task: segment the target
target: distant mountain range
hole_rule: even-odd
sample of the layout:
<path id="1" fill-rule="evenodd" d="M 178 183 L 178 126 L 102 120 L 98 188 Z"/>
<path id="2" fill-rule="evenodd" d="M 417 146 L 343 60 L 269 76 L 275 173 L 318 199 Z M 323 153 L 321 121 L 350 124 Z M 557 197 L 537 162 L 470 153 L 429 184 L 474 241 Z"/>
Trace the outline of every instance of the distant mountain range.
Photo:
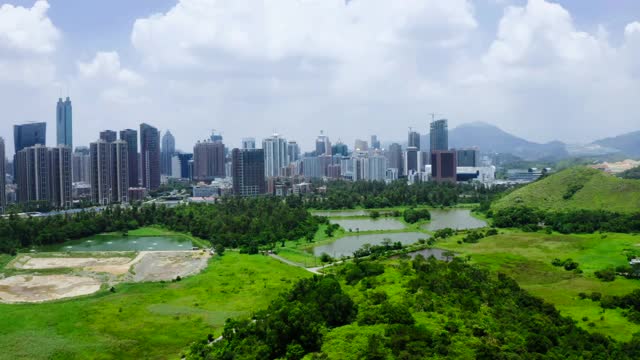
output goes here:
<path id="1" fill-rule="evenodd" d="M 455 148 L 478 147 L 483 152 L 511 154 L 526 160 L 538 160 L 543 159 L 554 160 L 566 158 L 572 156 L 595 156 L 616 153 L 622 153 L 631 157 L 640 157 L 640 131 L 630 133 L 611 138 L 604 139 L 585 145 L 566 144 L 560 141 L 554 141 L 547 143 L 536 143 L 510 134 L 493 125 L 481 122 L 475 122 L 461 125 L 449 131 L 449 147 Z M 422 149 L 429 149 L 428 136 L 422 140 Z"/>
<path id="2" fill-rule="evenodd" d="M 506 132 L 495 126 L 486 123 L 476 122 L 458 126 L 449 132 L 449 145 L 453 148 L 478 147 L 482 152 L 501 153 L 508 153 L 527 160 L 532 160 L 544 158 L 555 159 L 564 158 L 570 156 L 564 143 L 557 141 L 541 144 L 529 141 L 515 136 Z"/>

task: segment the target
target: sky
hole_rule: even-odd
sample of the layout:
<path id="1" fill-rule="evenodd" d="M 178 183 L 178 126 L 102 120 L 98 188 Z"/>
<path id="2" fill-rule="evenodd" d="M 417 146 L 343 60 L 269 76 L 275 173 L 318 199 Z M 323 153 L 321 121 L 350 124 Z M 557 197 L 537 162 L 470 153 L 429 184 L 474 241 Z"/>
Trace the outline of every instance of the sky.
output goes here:
<path id="1" fill-rule="evenodd" d="M 311 150 L 320 131 L 350 145 L 375 133 L 383 141 L 404 141 L 409 127 L 425 134 L 432 116 L 449 119 L 450 128 L 469 122 L 485 121 L 526 139 L 541 142 L 559 140 L 579 144 L 640 129 L 640 0 L 273 0 L 121 0 L 99 1 L 73 0 L 11 0 L 0 5 L 0 135 L 5 138 L 9 155 L 13 147 L 13 124 L 46 120 L 49 146 L 55 143 L 55 107 L 58 97 L 70 96 L 73 102 L 74 145 L 88 145 L 104 129 L 138 128 L 142 121 L 173 133 L 179 150 L 190 151 L 196 141 L 207 138 L 215 128 L 231 147 L 239 145 L 243 137 L 265 138 L 276 132 L 301 144 L 303 150 Z"/>

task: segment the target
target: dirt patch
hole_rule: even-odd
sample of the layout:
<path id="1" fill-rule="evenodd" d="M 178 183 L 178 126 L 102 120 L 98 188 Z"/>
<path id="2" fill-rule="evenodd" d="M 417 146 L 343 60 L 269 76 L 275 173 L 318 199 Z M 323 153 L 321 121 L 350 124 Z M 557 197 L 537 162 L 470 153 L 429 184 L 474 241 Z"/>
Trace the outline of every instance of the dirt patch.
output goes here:
<path id="1" fill-rule="evenodd" d="M 134 262 L 138 260 L 134 265 L 132 271 L 132 280 L 137 282 L 150 281 L 172 280 L 178 276 L 183 277 L 194 275 L 202 271 L 207 265 L 210 256 L 208 253 L 188 251 L 180 252 L 149 252 L 142 254 Z"/>
<path id="2" fill-rule="evenodd" d="M 25 302 L 29 303 L 49 301 L 91 294 L 98 291 L 101 285 L 100 281 L 90 277 L 85 277 L 65 275 L 50 275 L 46 276 L 30 275 L 19 275 L 0 280 L 0 302 L 7 303 L 16 303 Z"/>

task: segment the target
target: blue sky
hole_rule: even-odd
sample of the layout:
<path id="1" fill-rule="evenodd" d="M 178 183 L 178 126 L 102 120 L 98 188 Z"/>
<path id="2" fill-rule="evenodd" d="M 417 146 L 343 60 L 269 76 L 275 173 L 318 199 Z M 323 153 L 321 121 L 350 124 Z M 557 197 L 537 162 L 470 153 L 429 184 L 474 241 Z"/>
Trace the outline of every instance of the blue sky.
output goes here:
<path id="1" fill-rule="evenodd" d="M 640 129 L 639 107 L 640 87 L 640 1 L 630 0 L 511 0 L 354 0 L 346 7 L 343 0 L 180 0 L 40 1 L 10 0 L 0 7 L 0 96 L 5 99 L 4 116 L 0 121 L 0 135 L 12 144 L 12 124 L 28 121 L 48 121 L 49 143 L 54 142 L 54 110 L 57 97 L 69 93 L 74 103 L 75 143 L 83 146 L 96 139 L 100 130 L 133 127 L 144 121 L 173 132 L 179 148 L 186 150 L 216 128 L 232 147 L 244 136 L 263 138 L 275 130 L 309 149 L 320 130 L 351 145 L 355 139 L 377 134 L 384 141 L 403 141 L 409 125 L 425 133 L 431 111 L 448 118 L 451 126 L 483 120 L 529 140 L 582 142 Z"/>

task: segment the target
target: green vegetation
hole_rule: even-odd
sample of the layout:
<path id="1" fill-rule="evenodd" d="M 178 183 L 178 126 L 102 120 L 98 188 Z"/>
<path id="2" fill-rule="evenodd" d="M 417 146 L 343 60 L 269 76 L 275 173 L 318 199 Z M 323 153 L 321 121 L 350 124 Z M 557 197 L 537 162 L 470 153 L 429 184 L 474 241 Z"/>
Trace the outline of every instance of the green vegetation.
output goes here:
<path id="1" fill-rule="evenodd" d="M 304 200 L 307 207 L 314 209 L 347 209 L 362 208 L 371 209 L 388 208 L 400 206 L 415 206 L 419 205 L 438 206 L 454 206 L 460 202 L 471 203 L 480 203 L 505 190 L 499 186 L 487 189 L 465 184 L 445 184 L 433 182 L 423 182 L 410 185 L 404 180 L 399 180 L 388 184 L 381 182 L 359 181 L 355 182 L 345 181 L 333 181 L 323 185 L 327 187 L 326 192 L 306 196 Z"/>
<path id="2" fill-rule="evenodd" d="M 635 167 L 635 168 L 628 170 L 624 172 L 619 175 L 621 178 L 628 179 L 632 179 L 639 180 L 640 178 L 640 167 Z"/>
<path id="3" fill-rule="evenodd" d="M 640 337 L 635 337 L 631 343 L 621 344 L 598 334 L 591 334 L 577 326 L 574 321 L 563 316 L 551 305 L 530 295 L 504 274 L 495 276 L 458 258 L 449 263 L 418 257 L 414 260 L 361 261 L 334 267 L 336 277 L 315 278 L 303 281 L 272 303 L 269 308 L 253 317 L 228 321 L 221 341 L 210 343 L 211 338 L 192 344 L 187 359 L 245 359 L 254 358 L 315 359 L 412 359 L 423 358 L 532 359 L 588 358 L 634 359 L 640 357 Z"/>
<path id="4" fill-rule="evenodd" d="M 403 220 L 408 223 L 412 224 L 416 223 L 420 221 L 429 220 L 431 219 L 431 215 L 428 209 L 419 209 L 409 208 L 404 211 L 403 216 Z"/>
<path id="5" fill-rule="evenodd" d="M 549 176 L 543 179 L 516 190 L 496 201 L 492 207 L 493 211 L 516 206 L 525 206 L 546 211 L 585 210 L 604 210 L 621 213 L 637 212 L 640 207 L 640 181 L 621 179 L 598 170 L 582 167 L 574 167 Z"/>
<path id="6" fill-rule="evenodd" d="M 620 310 L 607 310 L 604 315 L 598 303 L 580 300 L 579 293 L 599 293 L 612 296 L 621 296 L 640 288 L 640 281 L 617 277 L 615 282 L 603 282 L 596 277 L 595 272 L 611 267 L 628 266 L 627 254 L 636 250 L 640 242 L 640 237 L 628 234 L 597 234 L 571 235 L 532 233 L 500 230 L 500 234 L 482 239 L 478 243 L 468 244 L 460 241 L 464 234 L 437 241 L 436 247 L 452 250 L 462 257 L 470 256 L 472 262 L 486 267 L 495 272 L 502 272 L 514 278 L 523 288 L 553 304 L 565 315 L 569 316 L 577 321 L 585 316 L 591 319 L 598 319 L 593 327 L 580 323 L 589 330 L 598 332 L 622 341 L 628 341 L 633 333 L 640 332 L 640 326 L 629 322 Z M 570 263 L 577 263 L 582 273 L 565 270 L 564 263 L 567 258 Z M 562 266 L 553 266 L 554 259 L 561 259 Z"/>
<path id="7" fill-rule="evenodd" d="M 241 316 L 247 316 L 258 309 L 266 308 L 269 302 L 299 279 L 311 276 L 307 271 L 283 264 L 266 256 L 241 255 L 236 252 L 226 252 L 223 257 L 214 257 L 207 268 L 202 274 L 176 282 L 131 284 L 116 285 L 114 294 L 105 288 L 95 295 L 71 300 L 40 304 L 18 305 L 0 305 L 0 349 L 0 359 L 176 359 L 188 344 L 211 333 L 219 335 L 226 319 Z"/>
<path id="8" fill-rule="evenodd" d="M 313 238 L 320 223 L 325 222 L 324 218 L 314 217 L 304 207 L 301 198 L 289 197 L 286 201 L 273 197 L 251 199 L 237 198 L 225 198 L 218 205 L 198 204 L 186 205 L 170 208 L 155 205 L 139 207 L 135 206 L 128 208 L 110 207 L 100 212 L 88 211 L 66 216 L 61 215 L 39 218 L 11 216 L 7 218 L 0 218 L 0 253 L 16 254 L 17 250 L 43 245 L 57 244 L 69 240 L 80 239 L 104 233 L 118 232 L 122 234 L 149 234 L 157 236 L 165 231 L 160 229 L 154 230 L 148 228 L 135 232 L 137 228 L 155 225 L 179 232 L 189 233 L 197 238 L 209 240 L 215 245 L 219 244 L 231 248 L 247 247 L 254 254 L 259 246 L 273 247 L 286 239 Z"/>

